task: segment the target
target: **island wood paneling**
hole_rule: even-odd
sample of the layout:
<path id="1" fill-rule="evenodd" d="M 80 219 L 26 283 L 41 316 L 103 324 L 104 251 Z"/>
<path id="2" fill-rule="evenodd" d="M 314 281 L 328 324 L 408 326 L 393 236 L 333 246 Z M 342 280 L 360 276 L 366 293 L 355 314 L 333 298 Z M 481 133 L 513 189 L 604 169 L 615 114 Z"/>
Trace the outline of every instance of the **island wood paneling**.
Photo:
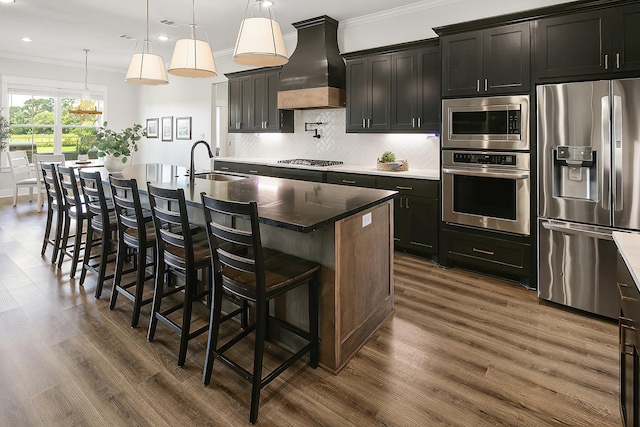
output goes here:
<path id="1" fill-rule="evenodd" d="M 395 313 L 385 321 L 337 376 L 322 369 L 310 369 L 303 359 L 263 389 L 258 425 L 265 426 L 599 426 L 619 426 L 618 391 L 618 339 L 616 323 L 539 301 L 536 295 L 515 283 L 458 269 L 442 269 L 430 261 L 395 253 L 394 272 Z M 177 335 L 160 327 L 152 344 L 146 341 L 149 307 L 143 309 L 139 328 L 130 328 L 131 304 L 122 297 L 113 311 L 109 311 L 107 298 L 94 299 L 95 279 L 87 278 L 84 289 L 68 276 L 69 260 L 58 270 L 39 254 L 46 213 L 37 213 L 35 205 L 22 196 L 14 209 L 10 198 L 0 198 L 0 426 L 137 425 L 207 425 L 248 426 L 250 386 L 223 364 L 215 364 L 211 384 L 205 388 L 200 383 L 207 337 L 192 339 L 185 367 L 176 367 Z M 269 344 L 264 361 L 272 369 L 281 350 Z M 250 342 L 235 349 L 247 365 L 251 364 Z M 224 324 L 222 340 L 235 325 Z M 206 312 L 197 314 L 199 321 L 206 321 Z"/>

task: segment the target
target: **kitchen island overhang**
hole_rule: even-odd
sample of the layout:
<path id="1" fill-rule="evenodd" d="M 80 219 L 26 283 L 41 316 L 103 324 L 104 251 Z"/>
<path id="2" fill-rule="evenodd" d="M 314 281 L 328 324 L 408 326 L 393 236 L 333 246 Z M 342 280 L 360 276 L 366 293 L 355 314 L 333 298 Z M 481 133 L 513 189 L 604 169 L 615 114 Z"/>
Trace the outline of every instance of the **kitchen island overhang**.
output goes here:
<path id="1" fill-rule="evenodd" d="M 258 176 L 238 177 L 228 180 L 203 179 L 197 178 L 190 182 L 184 167 L 158 164 L 142 165 L 129 165 L 120 175 L 127 179 L 136 179 L 141 192 L 146 193 L 146 182 L 168 188 L 183 188 L 189 208 L 189 221 L 204 223 L 200 192 L 219 199 L 245 202 L 255 200 L 258 204 L 263 245 L 278 250 L 321 263 L 320 312 L 320 365 L 331 372 L 338 373 L 366 341 L 393 312 L 393 201 L 396 191 L 380 190 Z M 306 330 L 308 326 L 308 316 L 306 312 L 307 288 L 302 287 L 289 296 L 276 300 L 272 310 L 294 325 Z M 285 346 L 296 347 L 296 342 L 283 331 L 277 331 L 274 335 Z M 102 180 L 108 181 L 108 172 L 101 167 Z"/>

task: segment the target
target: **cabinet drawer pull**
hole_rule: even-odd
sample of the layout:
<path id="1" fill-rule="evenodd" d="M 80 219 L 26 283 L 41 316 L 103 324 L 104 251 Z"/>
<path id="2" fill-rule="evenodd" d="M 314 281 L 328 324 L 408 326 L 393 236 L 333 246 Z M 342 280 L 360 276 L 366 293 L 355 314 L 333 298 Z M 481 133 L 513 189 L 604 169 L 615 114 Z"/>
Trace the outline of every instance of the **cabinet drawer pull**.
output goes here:
<path id="1" fill-rule="evenodd" d="M 256 170 L 249 170 L 250 174 L 251 173 L 257 174 L 259 172 Z"/>
<path id="2" fill-rule="evenodd" d="M 621 299 L 624 300 L 636 302 L 640 302 L 640 300 L 636 298 L 630 297 L 623 295 L 621 295 Z"/>
<path id="3" fill-rule="evenodd" d="M 227 167 L 223 167 L 225 166 L 221 167 L 221 170 L 229 170 L 229 168 Z"/>
<path id="4" fill-rule="evenodd" d="M 605 54 L 604 57 L 604 67 L 606 71 L 608 68 L 608 54 Z"/>
<path id="5" fill-rule="evenodd" d="M 478 249 L 474 247 L 473 249 L 473 253 L 474 252 L 480 253 L 492 256 L 494 255 L 494 253 L 493 251 L 489 251 Z"/>
<path id="6" fill-rule="evenodd" d="M 619 69 L 620 69 L 620 53 L 616 53 L 616 68 Z"/>
<path id="7" fill-rule="evenodd" d="M 413 188 L 412 187 L 402 186 L 396 186 L 396 189 L 399 190 L 413 190 Z"/>
<path id="8" fill-rule="evenodd" d="M 343 179 L 342 182 L 342 183 L 347 184 L 354 184 L 357 182 L 352 180 L 347 180 Z"/>
<path id="9" fill-rule="evenodd" d="M 630 326 L 623 323 L 620 324 L 621 327 L 626 329 L 635 331 L 637 329 L 633 326 Z"/>

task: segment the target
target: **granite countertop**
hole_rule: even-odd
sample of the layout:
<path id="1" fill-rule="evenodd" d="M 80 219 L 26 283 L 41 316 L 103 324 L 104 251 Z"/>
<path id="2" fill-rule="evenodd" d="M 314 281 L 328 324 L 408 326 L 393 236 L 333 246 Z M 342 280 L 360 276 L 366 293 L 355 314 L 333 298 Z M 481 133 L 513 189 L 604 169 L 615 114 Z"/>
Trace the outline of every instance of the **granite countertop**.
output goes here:
<path id="1" fill-rule="evenodd" d="M 158 164 L 128 165 L 120 175 L 127 179 L 136 179 L 140 190 L 146 192 L 147 181 L 166 188 L 184 188 L 187 204 L 201 206 L 201 191 L 218 199 L 244 202 L 253 200 L 257 201 L 260 221 L 266 224 L 301 232 L 310 232 L 392 199 L 397 192 L 392 191 L 335 185 L 260 176 L 252 176 L 248 177 L 235 175 L 236 180 L 226 181 L 218 181 L 196 178 L 193 185 L 189 182 L 185 167 Z M 103 168 L 97 169 L 101 174 L 104 181 L 108 181 L 108 172 Z"/>
<path id="2" fill-rule="evenodd" d="M 401 178 L 407 178 L 436 180 L 440 180 L 440 171 L 437 169 L 416 169 L 410 167 L 408 171 L 394 172 L 380 171 L 376 169 L 375 165 L 371 166 L 353 165 L 345 164 L 326 167 L 319 167 L 300 165 L 278 163 L 278 159 L 260 158 L 224 157 L 217 157 L 213 159 L 228 162 L 257 164 L 280 167 L 325 171 L 364 174 L 386 176 L 391 176 Z"/>
<path id="3" fill-rule="evenodd" d="M 613 234 L 613 238 L 618 249 L 628 268 L 639 291 L 640 291 L 640 234 L 614 231 Z"/>

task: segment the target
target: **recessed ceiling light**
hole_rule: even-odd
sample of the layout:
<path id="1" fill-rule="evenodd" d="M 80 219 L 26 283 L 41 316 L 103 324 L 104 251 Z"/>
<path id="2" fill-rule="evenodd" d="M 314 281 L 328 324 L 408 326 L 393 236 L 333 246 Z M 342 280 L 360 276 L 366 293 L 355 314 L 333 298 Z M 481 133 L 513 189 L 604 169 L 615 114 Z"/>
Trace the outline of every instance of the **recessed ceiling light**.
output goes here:
<path id="1" fill-rule="evenodd" d="M 28 37 L 23 37 L 21 40 L 25 42 L 30 42 L 33 40 Z"/>
<path id="2" fill-rule="evenodd" d="M 162 41 L 166 41 L 170 40 L 170 37 L 169 37 L 165 35 L 161 35 L 157 37 L 158 39 L 158 40 Z"/>
<path id="3" fill-rule="evenodd" d="M 14 0 L 0 0 L 0 3 L 13 3 L 16 1 Z"/>

